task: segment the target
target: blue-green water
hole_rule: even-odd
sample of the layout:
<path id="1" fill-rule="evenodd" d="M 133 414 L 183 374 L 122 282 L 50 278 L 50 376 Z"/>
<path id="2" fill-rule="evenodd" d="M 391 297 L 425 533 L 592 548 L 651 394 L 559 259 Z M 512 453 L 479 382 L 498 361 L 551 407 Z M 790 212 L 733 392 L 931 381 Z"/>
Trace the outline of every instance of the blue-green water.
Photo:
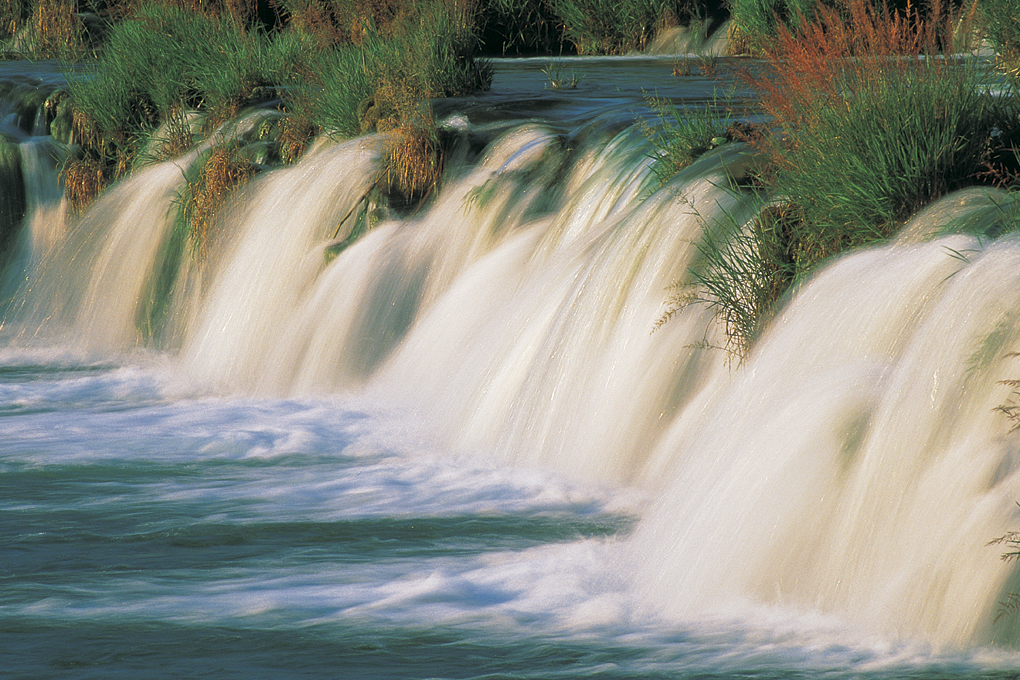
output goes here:
<path id="1" fill-rule="evenodd" d="M 173 161 L 141 171 L 79 219 L 67 216 L 58 191 L 38 191 L 10 277 L 20 287 L 0 328 L 0 676 L 15 678 L 835 678 L 958 678 L 1018 676 L 1016 611 L 996 614 L 1017 578 L 986 541 L 1020 525 L 1018 436 L 994 407 L 1010 397 L 1018 342 L 1020 241 L 958 236 L 855 253 L 803 288 L 741 367 L 729 364 L 710 310 L 691 308 L 654 333 L 669 283 L 687 272 L 704 228 L 754 212 L 756 197 L 728 185 L 743 150 L 732 144 L 659 191 L 650 177 L 648 140 L 634 120 L 655 118 L 643 100 L 653 92 L 704 108 L 718 85 L 710 79 L 674 79 L 666 59 L 572 61 L 585 77 L 572 91 L 549 92 L 540 62 L 501 63 L 492 93 L 439 104 L 444 121 L 489 146 L 467 159 L 435 202 L 418 215 L 392 215 L 328 263 L 322 254 L 375 170 L 364 142 L 333 146 L 255 182 L 202 265 L 159 261 L 181 169 Z M 139 330 L 156 271 L 179 266 L 156 339 Z M 24 158 L 39 160 L 49 149 L 22 128 Z M 53 179 L 53 162 L 39 164 L 39 177 Z"/>
<path id="2" fill-rule="evenodd" d="M 643 499 L 633 490 L 578 485 L 542 471 L 483 467 L 432 448 L 407 416 L 345 399 L 301 400 L 226 399 L 176 393 L 158 357 L 126 365 L 98 365 L 8 349 L 0 379 L 0 666 L 10 678 L 588 678 L 1007 677 L 1013 674 L 1007 654 L 976 651 L 935 654 L 925 647 L 862 636 L 820 616 L 751 606 L 742 612 L 668 623 L 645 617 L 619 566 Z"/>

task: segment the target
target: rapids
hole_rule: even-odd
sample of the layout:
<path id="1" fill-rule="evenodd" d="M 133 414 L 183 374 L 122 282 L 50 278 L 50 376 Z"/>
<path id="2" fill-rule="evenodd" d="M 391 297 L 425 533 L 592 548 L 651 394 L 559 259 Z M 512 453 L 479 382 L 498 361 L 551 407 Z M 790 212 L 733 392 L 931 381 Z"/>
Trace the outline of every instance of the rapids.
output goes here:
<path id="1" fill-rule="evenodd" d="M 61 145 L 7 116 L 21 148 L 27 210 L 5 261 L 2 339 L 6 359 L 4 475 L 49 459 L 33 435 L 59 426 L 43 417 L 51 401 L 72 421 L 95 411 L 95 432 L 115 431 L 112 450 L 147 450 L 128 433 L 139 427 L 195 465 L 232 447 L 316 457 L 307 474 L 246 478 L 207 494 L 240 494 L 253 504 L 263 483 L 270 498 L 288 498 L 318 479 L 310 506 L 366 515 L 411 516 L 427 524 L 447 515 L 514 516 L 519 501 L 531 509 L 525 532 L 552 532 L 563 508 L 597 507 L 571 551 L 530 546 L 516 568 L 513 551 L 501 555 L 500 568 L 559 595 L 547 606 L 592 631 L 612 620 L 616 645 L 650 621 L 661 622 L 641 645 L 672 629 L 695 632 L 656 669 L 725 673 L 756 667 L 782 675 L 805 667 L 770 648 L 824 649 L 807 668 L 901 669 L 901 651 L 834 653 L 828 636 L 922 645 L 921 657 L 953 649 L 962 675 L 1012 664 L 1001 659 L 974 667 L 971 651 L 1020 643 L 1020 615 L 1011 598 L 1020 590 L 1020 573 L 990 541 L 1020 527 L 1020 437 L 998 407 L 1015 403 L 1020 360 L 1020 237 L 1000 234 L 1016 212 L 1011 196 L 986 192 L 950 197 L 919 216 L 896 242 L 846 255 L 797 289 L 743 363 L 733 361 L 710 307 L 694 304 L 656 330 L 670 284 L 688 277 L 704 235 L 748 222 L 763 200 L 733 187 L 750 154 L 742 145 L 724 145 L 660 188 L 651 169 L 653 148 L 641 130 L 643 87 L 603 89 L 608 78 L 631 83 L 630 69 L 668 62 L 620 60 L 620 68 L 579 60 L 588 74 L 576 93 L 535 93 L 539 62 L 505 64 L 489 94 L 441 103 L 455 158 L 441 193 L 419 212 L 386 211 L 365 235 L 331 259 L 326 254 L 375 181 L 379 159 L 378 138 L 320 144 L 292 167 L 265 172 L 234 197 L 218 217 L 215 238 L 202 259 L 175 240 L 174 216 L 185 169 L 198 152 L 139 170 L 78 217 L 70 215 L 58 184 Z M 343 452 L 363 419 L 383 431 L 395 417 L 407 478 L 369 463 L 327 462 L 331 441 Z M 376 586 L 332 600 L 327 584 L 294 586 L 343 610 L 401 618 L 398 588 L 408 577 L 390 555 Z M 138 598 L 132 616 L 207 619 L 222 622 L 249 610 L 226 598 L 219 610 L 160 591 Z M 460 575 L 434 570 L 441 591 L 485 617 L 501 599 L 467 567 Z M 506 616 L 522 629 L 543 605 L 535 592 Z M 701 105 L 710 85 L 700 80 L 673 98 Z M 88 445 L 75 437 L 51 444 L 54 461 Z M 748 613 L 772 633 L 763 637 L 730 623 Z M 738 667 L 690 661 L 701 653 L 724 660 L 728 649 L 742 660 Z M 268 112 L 220 132 L 243 138 Z M 274 611 L 305 607 L 281 595 Z M 265 573 L 288 580 L 286 565 L 272 564 Z M 156 409 L 133 425 L 131 409 Z M 426 606 L 408 595 L 403 612 Z M 73 396 L 49 394 L 59 383 Z"/>

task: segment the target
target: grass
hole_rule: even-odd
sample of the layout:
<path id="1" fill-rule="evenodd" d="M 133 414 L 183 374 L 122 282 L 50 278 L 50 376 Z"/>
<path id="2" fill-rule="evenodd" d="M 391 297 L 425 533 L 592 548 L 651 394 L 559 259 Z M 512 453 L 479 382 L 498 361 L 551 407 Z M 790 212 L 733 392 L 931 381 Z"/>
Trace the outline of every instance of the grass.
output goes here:
<path id="1" fill-rule="evenodd" d="M 676 282 L 673 287 L 674 293 L 666 300 L 667 310 L 657 322 L 656 328 L 690 305 L 703 304 L 714 310 L 724 329 L 727 344 L 722 348 L 738 361 L 742 361 L 777 310 L 781 299 L 793 280 L 795 271 L 787 249 L 787 242 L 781 210 L 770 208 L 764 213 L 747 224 L 733 222 L 727 234 L 706 234 L 698 246 L 700 258 L 697 265 L 691 268 L 691 282 Z"/>
<path id="2" fill-rule="evenodd" d="M 980 9 L 986 23 L 985 32 L 996 50 L 998 63 L 1002 70 L 1011 75 L 1015 82 L 1020 81 L 1020 14 L 1017 10 L 1017 4 L 1012 0 L 981 0 Z"/>
<path id="3" fill-rule="evenodd" d="M 817 6 L 810 20 L 802 15 L 799 29 L 779 23 L 767 55 L 768 68 L 744 77 L 760 93 L 761 105 L 774 121 L 775 133 L 757 136 L 750 141 L 767 162 L 757 180 L 768 195 L 782 197 L 780 204 L 765 210 L 754 224 L 736 230 L 730 240 L 709 239 L 703 247 L 705 265 L 694 273 L 698 292 L 686 299 L 715 307 L 738 353 L 746 352 L 787 289 L 842 252 L 888 239 L 918 209 L 955 189 L 974 184 L 1009 184 L 1017 179 L 1020 115 L 1017 97 L 991 97 L 982 90 L 989 74 L 980 62 L 943 57 L 943 48 L 955 45 L 958 28 L 974 16 L 968 10 L 952 10 L 934 1 L 922 12 L 898 12 L 860 0 L 847 0 L 836 7 Z M 675 156 L 681 166 L 687 151 L 710 133 L 689 120 L 669 127 L 659 147 L 664 158 Z"/>
<path id="4" fill-rule="evenodd" d="M 661 185 L 706 152 L 734 140 L 743 139 L 752 131 L 751 127 L 738 123 L 732 110 L 723 105 L 717 97 L 700 107 L 679 107 L 667 100 L 653 97 L 648 99 L 648 104 L 656 114 L 657 122 L 655 126 L 645 125 L 644 132 L 653 142 L 656 149 L 652 168 Z"/>
<path id="5" fill-rule="evenodd" d="M 568 73 L 563 67 L 561 63 L 554 61 L 550 61 L 546 68 L 542 69 L 547 78 L 547 82 L 546 87 L 550 89 L 576 89 L 580 83 L 583 76 L 577 73 L 571 68 Z"/>
<path id="6" fill-rule="evenodd" d="M 288 115 L 275 129 L 278 160 L 292 163 L 316 133 L 345 138 L 368 132 L 408 127 L 408 133 L 392 137 L 398 147 L 385 157 L 393 162 L 423 160 L 423 155 L 410 153 L 410 139 L 422 139 L 422 121 L 431 120 L 427 100 L 486 88 L 492 71 L 472 57 L 477 43 L 468 9 L 455 1 L 365 2 L 316 0 L 289 4 L 293 25 L 274 33 L 247 28 L 252 18 L 227 8 L 206 15 L 171 4 L 152 4 L 122 18 L 112 29 L 101 58 L 83 73 L 67 73 L 75 134 L 86 151 L 64 171 L 77 207 L 85 204 L 94 191 L 152 157 L 154 135 L 164 143 L 154 157 L 166 158 L 237 115 L 246 106 L 274 104 Z M 421 194 L 419 173 L 405 167 L 388 170 L 410 194 Z M 174 122 L 187 118 L 195 110 L 205 122 L 197 137 Z M 440 164 L 431 156 L 426 174 L 433 176 Z"/>
<path id="7" fill-rule="evenodd" d="M 716 20 L 726 15 L 725 3 L 718 0 L 479 0 L 476 14 L 480 32 L 493 48 L 497 42 L 501 52 L 521 52 L 531 50 L 546 54 L 619 55 L 643 49 L 661 29 L 677 25 Z"/>
<path id="8" fill-rule="evenodd" d="M 195 163 L 186 175 L 186 185 L 178 201 L 178 229 L 186 234 L 193 251 L 199 260 L 205 257 L 212 235 L 212 228 L 216 214 L 227 197 L 251 178 L 257 171 L 258 167 L 247 158 L 243 144 L 235 139 L 214 146 Z"/>
<path id="9" fill-rule="evenodd" d="M 675 23 L 682 11 L 681 3 L 668 0 L 548 0 L 550 8 L 562 23 L 564 36 L 574 45 L 578 54 L 623 54 L 643 49 L 652 38 L 656 29 L 664 24 Z"/>
<path id="10" fill-rule="evenodd" d="M 841 251 L 889 237 L 913 211 L 954 189 L 973 183 L 989 161 L 991 149 L 1012 139 L 1017 127 L 1015 100 L 989 97 L 980 87 L 987 74 L 978 62 L 940 58 L 940 48 L 951 40 L 951 28 L 960 20 L 957 14 L 933 4 L 930 19 L 873 8 L 863 0 L 850 0 L 843 9 L 851 15 L 849 23 L 835 10 L 823 10 L 797 33 L 781 27 L 770 59 L 775 68 L 768 75 L 749 78 L 761 93 L 763 106 L 781 129 L 794 134 L 762 137 L 757 144 L 770 160 L 773 171 L 765 181 L 777 195 L 789 196 L 791 246 L 799 276 Z M 873 55 L 887 55 L 901 58 L 877 59 Z"/>
<path id="11" fill-rule="evenodd" d="M 831 7 L 834 0 L 729 0 L 730 9 L 735 28 L 740 37 L 740 41 L 748 51 L 760 53 L 768 50 L 775 40 L 779 26 L 789 26 L 792 31 L 814 18 L 816 8 L 823 6 Z"/>

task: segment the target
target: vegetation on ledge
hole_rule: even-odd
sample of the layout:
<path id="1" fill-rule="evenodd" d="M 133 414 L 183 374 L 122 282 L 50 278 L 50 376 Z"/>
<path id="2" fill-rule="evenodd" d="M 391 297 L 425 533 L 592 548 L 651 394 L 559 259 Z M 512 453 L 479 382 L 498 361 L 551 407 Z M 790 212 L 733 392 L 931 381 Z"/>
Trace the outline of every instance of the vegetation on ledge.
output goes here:
<path id="1" fill-rule="evenodd" d="M 725 324 L 731 351 L 743 357 L 790 288 L 837 254 L 889 238 L 916 210 L 957 188 L 979 184 L 1020 188 L 1020 98 L 1015 91 L 1002 96 L 987 92 L 991 74 L 987 62 L 953 58 L 960 36 L 972 36 L 976 18 L 973 8 L 949 8 L 934 0 L 920 12 L 911 9 L 901 12 L 863 0 L 845 0 L 832 7 L 816 5 L 810 19 L 800 14 L 796 26 L 779 23 L 763 70 L 746 72 L 745 80 L 759 92 L 761 106 L 772 121 L 772 132 L 747 139 L 764 160 L 756 186 L 773 200 L 750 225 L 735 225 L 734 234 L 701 244 L 704 263 L 695 273 L 694 289 L 681 289 L 671 300 L 667 317 L 691 301 L 710 304 Z M 681 125 L 664 126 L 663 138 L 689 148 L 690 120 Z M 677 154 L 665 142 L 662 155 Z"/>

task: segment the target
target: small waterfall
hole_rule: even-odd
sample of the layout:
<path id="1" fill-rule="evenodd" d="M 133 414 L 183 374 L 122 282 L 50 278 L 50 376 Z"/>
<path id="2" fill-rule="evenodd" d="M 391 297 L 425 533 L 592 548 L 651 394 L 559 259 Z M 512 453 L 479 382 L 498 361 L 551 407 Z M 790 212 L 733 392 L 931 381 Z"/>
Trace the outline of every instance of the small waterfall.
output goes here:
<path id="1" fill-rule="evenodd" d="M 69 218 L 56 193 L 29 195 L 32 264 L 17 275 L 26 280 L 4 321 L 25 340 L 69 341 L 102 355 L 149 347 L 173 354 L 183 375 L 217 392 L 286 396 L 351 391 L 403 406 L 455 452 L 477 452 L 501 464 L 549 467 L 610 484 L 636 485 L 652 498 L 628 545 L 635 586 L 659 615 L 681 617 L 748 600 L 820 610 L 890 633 L 949 643 L 1017 642 L 1020 618 L 999 606 L 1020 580 L 987 541 L 1020 526 L 1015 501 L 1020 500 L 1020 438 L 996 407 L 1016 398 L 1004 381 L 1019 378 L 1020 239 L 1001 236 L 968 206 L 949 229 L 933 213 L 900 242 L 850 254 L 798 289 L 743 365 L 714 348 L 725 341 L 709 307 L 694 304 L 656 331 L 669 285 L 687 277 L 705 235 L 741 226 L 760 209 L 760 200 L 729 186 L 745 149 L 727 144 L 659 188 L 651 174 L 649 142 L 633 129 L 596 130 L 582 137 L 529 122 L 502 134 L 474 158 L 451 164 L 444 190 L 417 213 L 385 212 L 356 240 L 337 240 L 378 182 L 381 136 L 321 146 L 293 166 L 265 173 L 235 194 L 218 216 L 213 243 L 201 259 L 186 249 L 173 225 L 184 172 L 202 150 L 142 170 L 115 186 L 81 216 Z M 52 175 L 52 150 L 41 144 L 22 148 L 26 179 L 37 161 Z"/>
<path id="2" fill-rule="evenodd" d="M 24 333 L 57 337 L 68 334 L 86 349 L 104 352 L 118 352 L 139 344 L 139 331 L 135 322 L 143 291 L 156 270 L 156 259 L 173 223 L 168 212 L 183 180 L 180 166 L 172 161 L 145 169 L 117 185 L 76 221 L 65 238 L 45 253 L 23 290 L 18 310 Z"/>
<path id="3" fill-rule="evenodd" d="M 1015 525 L 1020 440 L 995 408 L 1012 400 L 1011 388 L 1000 383 L 1020 372 L 1020 362 L 1009 353 L 1018 343 L 1020 241 L 1012 237 L 987 245 L 972 237 L 958 236 L 912 246 L 890 246 L 859 253 L 834 264 L 801 291 L 704 415 L 675 428 L 661 444 L 676 460 L 672 481 L 633 538 L 644 590 L 660 610 L 677 616 L 743 597 L 839 612 L 869 628 L 941 642 L 1012 640 L 1016 622 L 996 620 L 1012 571 L 986 543 Z M 968 264 L 954 256 L 962 251 L 973 254 Z"/>
<path id="4" fill-rule="evenodd" d="M 47 136 L 36 136 L 21 144 L 22 170 L 26 195 L 26 216 L 31 247 L 32 259 L 36 260 L 58 243 L 66 230 L 67 200 L 62 184 L 58 179 L 61 165 L 67 157 L 66 149 Z"/>

